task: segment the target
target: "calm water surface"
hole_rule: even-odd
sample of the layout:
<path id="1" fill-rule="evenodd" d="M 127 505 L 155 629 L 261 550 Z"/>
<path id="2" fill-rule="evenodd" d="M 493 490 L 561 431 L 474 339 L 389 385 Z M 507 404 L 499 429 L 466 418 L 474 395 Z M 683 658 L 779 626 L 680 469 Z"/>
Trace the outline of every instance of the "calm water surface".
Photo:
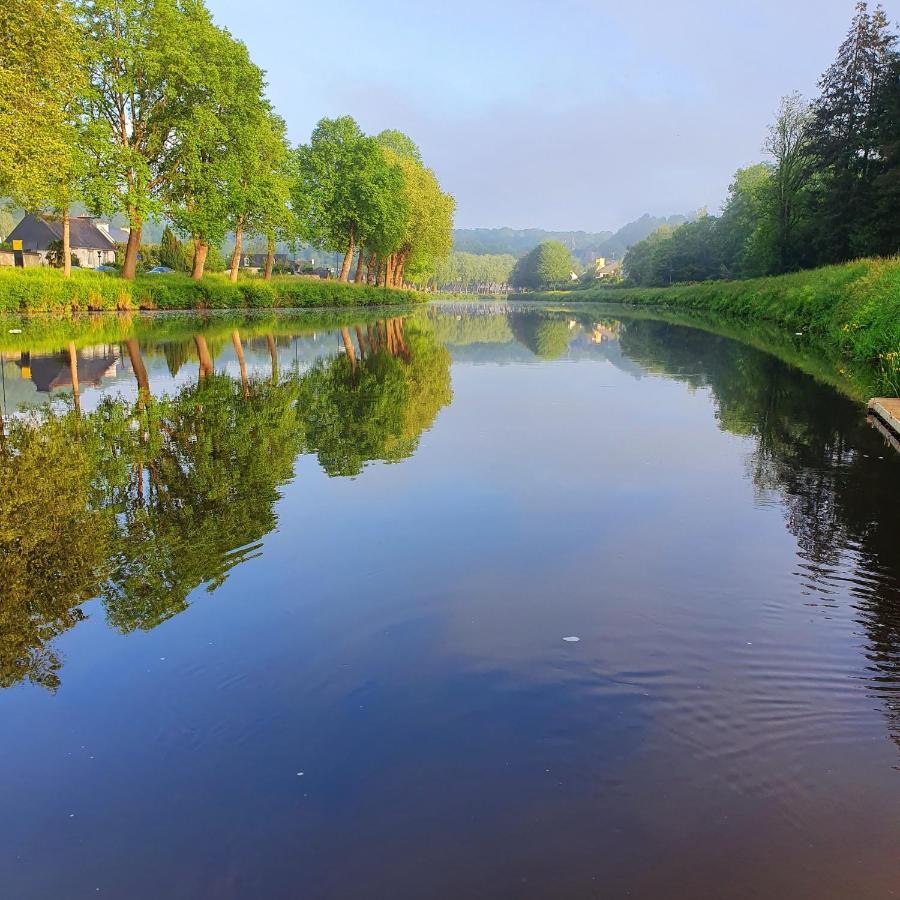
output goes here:
<path id="1" fill-rule="evenodd" d="M 0 799 L 0 895 L 5 898 L 220 898 L 703 897 L 881 898 L 900 895 L 900 459 L 865 422 L 864 407 L 759 350 L 698 329 L 582 311 L 468 312 L 444 307 L 407 316 L 97 319 L 64 333 L 43 322 L 3 336 L 4 443 L 0 456 Z"/>

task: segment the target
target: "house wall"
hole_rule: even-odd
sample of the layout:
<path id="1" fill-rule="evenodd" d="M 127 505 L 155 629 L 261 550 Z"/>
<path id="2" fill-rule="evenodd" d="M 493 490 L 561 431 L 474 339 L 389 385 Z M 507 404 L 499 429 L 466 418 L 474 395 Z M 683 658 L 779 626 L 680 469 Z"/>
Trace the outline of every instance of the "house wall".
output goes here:
<path id="1" fill-rule="evenodd" d="M 23 251 L 23 261 L 25 267 L 34 267 L 44 264 L 43 255 L 39 253 L 31 251 Z M 15 267 L 15 253 L 12 251 L 0 250 L 0 267 Z"/>
<path id="2" fill-rule="evenodd" d="M 115 263 L 115 250 L 100 250 L 79 248 L 72 250 L 73 255 L 77 258 L 81 267 L 91 269 L 95 268 L 101 265 Z"/>
<path id="3" fill-rule="evenodd" d="M 88 269 L 94 269 L 101 265 L 115 263 L 115 250 L 101 250 L 78 248 L 71 250 L 72 254 L 77 260 L 80 267 Z M 24 251 L 23 257 L 25 267 L 44 266 L 48 265 L 46 252 L 38 251 Z M 15 266 L 15 257 L 13 251 L 0 251 L 0 266 Z"/>

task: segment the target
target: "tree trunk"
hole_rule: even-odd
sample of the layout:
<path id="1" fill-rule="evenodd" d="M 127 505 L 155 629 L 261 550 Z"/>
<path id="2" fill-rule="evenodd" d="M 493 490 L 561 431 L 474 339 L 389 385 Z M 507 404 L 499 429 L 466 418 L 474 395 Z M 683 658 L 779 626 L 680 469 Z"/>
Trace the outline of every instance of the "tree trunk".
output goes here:
<path id="1" fill-rule="evenodd" d="M 209 248 L 208 243 L 199 238 L 195 237 L 193 241 L 194 245 L 194 255 L 191 276 L 192 280 L 201 280 L 204 273 L 205 264 Z"/>
<path id="2" fill-rule="evenodd" d="M 249 383 L 245 359 L 242 345 L 238 329 L 234 329 L 232 333 L 232 341 L 239 364 L 244 397 L 248 398 L 250 393 L 249 388 Z"/>
<path id="3" fill-rule="evenodd" d="M 69 361 L 73 392 L 74 406 L 76 415 L 80 415 L 80 395 L 78 375 L 77 356 L 75 342 L 69 341 L 68 348 Z"/>
<path id="4" fill-rule="evenodd" d="M 377 266 L 376 283 L 377 286 L 384 286 L 384 277 L 385 267 L 384 260 L 379 257 Z"/>
<path id="5" fill-rule="evenodd" d="M 355 330 L 359 347 L 360 358 L 365 360 L 366 352 L 366 347 L 364 335 L 360 325 L 356 325 Z"/>
<path id="6" fill-rule="evenodd" d="M 230 271 L 230 279 L 232 283 L 237 282 L 241 256 L 243 225 L 243 221 L 239 219 L 235 232 L 235 245 L 231 260 Z"/>
<path id="7" fill-rule="evenodd" d="M 270 234 L 267 239 L 267 253 L 264 274 L 264 279 L 267 281 L 271 280 L 274 265 L 275 247 L 275 243 L 274 236 Z"/>
<path id="8" fill-rule="evenodd" d="M 139 343 L 136 338 L 129 338 L 126 342 L 126 347 L 129 358 L 139 389 L 139 398 L 142 399 L 150 395 L 150 388 L 148 375 L 146 367 L 142 358 Z"/>
<path id="9" fill-rule="evenodd" d="M 349 281 L 349 274 L 352 262 L 355 247 L 353 231 L 351 230 L 347 249 L 345 254 L 340 272 L 340 281 L 346 283 Z"/>
<path id="10" fill-rule="evenodd" d="M 70 215 L 68 207 L 65 207 L 62 212 L 62 244 L 63 266 L 63 273 L 65 278 L 71 277 L 71 253 L 70 230 Z"/>
<path id="11" fill-rule="evenodd" d="M 273 334 L 268 334 L 266 339 L 270 354 L 271 364 L 272 383 L 277 385 L 279 371 L 277 349 Z"/>
<path id="12" fill-rule="evenodd" d="M 130 227 L 121 274 L 122 278 L 128 280 L 133 280 L 135 276 L 140 247 L 142 227 L 142 222 L 135 215 L 129 215 Z"/>
<path id="13" fill-rule="evenodd" d="M 196 335 L 194 339 L 197 350 L 200 365 L 199 374 L 199 380 L 203 380 L 204 378 L 213 374 L 214 370 L 213 364 L 205 337 L 201 335 Z"/>
<path id="14" fill-rule="evenodd" d="M 366 283 L 370 285 L 373 284 L 374 270 L 375 270 L 376 260 L 375 254 L 370 254 L 367 262 Z"/>
<path id="15" fill-rule="evenodd" d="M 386 264 L 386 287 L 393 288 L 394 282 L 395 262 L 396 258 L 395 254 L 392 254 L 387 257 Z"/>
<path id="16" fill-rule="evenodd" d="M 361 284 L 364 268 L 364 255 L 362 247 L 359 248 L 357 265 L 354 277 L 354 284 Z"/>
<path id="17" fill-rule="evenodd" d="M 347 355 L 350 360 L 352 369 L 356 370 L 356 359 L 354 347 L 348 328 L 344 327 L 340 329 L 345 350 Z"/>

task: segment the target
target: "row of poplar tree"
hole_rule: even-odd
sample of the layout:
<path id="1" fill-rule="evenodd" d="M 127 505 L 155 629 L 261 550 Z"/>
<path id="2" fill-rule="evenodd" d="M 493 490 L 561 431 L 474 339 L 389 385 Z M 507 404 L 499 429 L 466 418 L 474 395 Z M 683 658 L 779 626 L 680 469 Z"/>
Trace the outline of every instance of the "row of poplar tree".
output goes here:
<path id="1" fill-rule="evenodd" d="M 865 2 L 859 2 L 848 34 L 832 64 L 820 81 L 820 96 L 810 104 L 797 94 L 784 98 L 764 146 L 770 160 L 737 172 L 721 216 L 701 215 L 693 222 L 673 228 L 664 227 L 632 248 L 625 257 L 624 266 L 631 283 L 650 286 L 705 279 L 755 277 L 830 264 L 868 256 L 891 255 L 900 251 L 900 55 L 897 36 L 880 5 L 871 12 Z"/>
<path id="2" fill-rule="evenodd" d="M 347 282 L 355 258 L 357 279 L 393 286 L 425 276 L 450 252 L 454 203 L 422 160 L 413 140 L 394 130 L 367 137 L 351 117 L 320 121 L 309 144 L 294 149 L 287 140 L 285 124 L 266 98 L 264 72 L 253 63 L 244 44 L 214 22 L 202 0 L 18 0 L 0 7 L 0 195 L 27 209 L 56 213 L 63 221 L 63 260 L 68 273 L 69 209 L 78 202 L 97 215 L 125 214 L 130 229 L 122 269 L 124 279 L 135 277 L 144 222 L 161 214 L 193 241 L 192 278 L 201 279 L 209 249 L 234 236 L 231 276 L 236 279 L 244 235 L 265 236 L 269 249 L 266 276 L 270 276 L 276 242 L 301 240 L 344 256 L 340 277 Z"/>

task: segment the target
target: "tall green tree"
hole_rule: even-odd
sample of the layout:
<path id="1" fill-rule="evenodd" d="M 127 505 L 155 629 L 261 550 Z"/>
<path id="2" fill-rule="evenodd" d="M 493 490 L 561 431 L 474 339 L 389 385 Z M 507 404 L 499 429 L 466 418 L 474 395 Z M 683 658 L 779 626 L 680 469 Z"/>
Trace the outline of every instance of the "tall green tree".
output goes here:
<path id="1" fill-rule="evenodd" d="M 782 99 L 775 123 L 771 127 L 764 147 L 773 160 L 771 187 L 774 243 L 774 268 L 776 272 L 784 272 L 799 266 L 803 260 L 803 226 L 808 222 L 813 158 L 810 145 L 811 112 L 799 93 L 794 93 Z"/>
<path id="2" fill-rule="evenodd" d="M 84 152 L 80 105 L 87 86 L 85 65 L 87 57 L 71 4 L 62 0 L 23 0 L 0 6 L 0 193 L 28 210 L 49 210 L 60 215 L 62 222 L 62 253 L 64 274 L 68 276 L 71 270 L 69 208 L 78 195 L 86 164 Z"/>
<path id="3" fill-rule="evenodd" d="M 98 123 L 103 138 L 96 143 L 92 156 L 93 179 L 90 206 L 98 211 L 125 213 L 130 228 L 121 275 L 130 280 L 136 272 L 143 225 L 148 216 L 160 210 L 160 194 L 166 180 L 164 163 L 175 134 L 176 112 L 185 110 L 175 102 L 185 86 L 182 74 L 191 70 L 195 49 L 190 39 L 198 26 L 208 17 L 201 3 L 180 3 L 175 0 L 73 0 L 84 44 L 90 51 L 88 118 Z"/>
<path id="4" fill-rule="evenodd" d="M 255 199 L 255 164 L 259 161 L 260 144 L 273 137 L 270 106 L 263 96 L 264 74 L 251 60 L 245 46 L 226 31 L 214 25 L 205 10 L 199 10 L 190 37 L 194 51 L 182 71 L 183 82 L 175 101 L 173 135 L 162 162 L 165 179 L 163 191 L 168 215 L 178 227 L 193 236 L 194 258 L 191 274 L 195 281 L 203 277 L 210 246 L 221 244 L 230 226 L 237 231 L 239 242 L 249 210 Z"/>
<path id="5" fill-rule="evenodd" d="M 823 190 L 818 212 L 821 262 L 835 262 L 868 252 L 871 242 L 871 210 L 880 161 L 878 99 L 895 71 L 897 36 L 892 30 L 880 4 L 870 13 L 866 2 L 859 0 L 848 35 L 838 50 L 837 58 L 820 81 L 821 95 L 815 103 L 810 131 L 811 148 L 824 175 Z"/>

